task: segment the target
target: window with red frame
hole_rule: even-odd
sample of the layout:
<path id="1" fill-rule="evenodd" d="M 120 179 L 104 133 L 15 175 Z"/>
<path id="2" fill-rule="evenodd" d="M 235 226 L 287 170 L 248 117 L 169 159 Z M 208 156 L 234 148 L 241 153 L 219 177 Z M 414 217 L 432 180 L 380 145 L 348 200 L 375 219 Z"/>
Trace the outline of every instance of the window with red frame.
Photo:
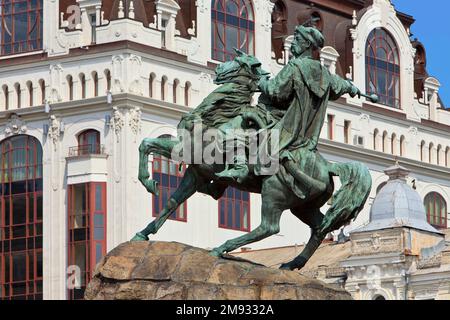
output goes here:
<path id="1" fill-rule="evenodd" d="M 248 232 L 250 231 L 250 194 L 247 192 L 241 191 L 235 188 L 229 187 L 225 192 L 223 197 L 219 201 L 219 228 L 229 229 Z"/>
<path id="2" fill-rule="evenodd" d="M 68 298 L 71 300 L 83 299 L 85 289 L 91 278 L 96 265 L 106 253 L 106 183 L 91 182 L 83 184 L 71 185 L 68 188 L 68 259 L 68 269 L 70 273 L 68 275 Z"/>
<path id="3" fill-rule="evenodd" d="M 377 28 L 372 31 L 368 38 L 366 53 L 366 87 L 369 94 L 377 94 L 379 97 L 379 103 L 388 106 L 395 108 L 400 109 L 400 61 L 398 48 L 392 36 L 385 30 L 381 28 Z"/>
<path id="4" fill-rule="evenodd" d="M 78 155 L 100 154 L 101 152 L 100 137 L 100 133 L 95 130 L 91 129 L 83 132 L 78 135 Z"/>
<path id="5" fill-rule="evenodd" d="M 5 300 L 15 299 L 28 300 L 42 300 L 42 289 L 43 227 L 42 216 L 43 212 L 42 192 L 43 188 L 42 177 L 42 148 L 38 140 L 29 136 L 17 136 L 6 140 L 0 144 L 1 155 L 0 162 L 1 173 L 0 198 L 1 205 L 0 216 L 0 299 Z"/>
<path id="6" fill-rule="evenodd" d="M 425 206 L 427 213 L 427 219 L 430 224 L 436 228 L 445 229 L 447 228 L 447 221 L 448 217 L 447 206 L 445 199 L 439 194 L 434 192 L 427 195 L 424 200 Z"/>
<path id="7" fill-rule="evenodd" d="M 42 49 L 43 29 L 43 21 L 42 17 L 43 11 L 43 0 L 5 0 L 0 2 L 0 17 L 1 21 L 0 28 L 0 55 L 7 55 L 23 53 Z"/>
<path id="8" fill-rule="evenodd" d="M 159 184 L 160 192 L 160 196 L 153 196 L 153 217 L 157 217 L 166 205 L 172 193 L 176 191 L 184 175 L 186 168 L 184 164 L 180 166 L 179 164 L 164 157 L 155 154 L 152 165 L 152 174 L 153 180 L 156 180 Z M 187 221 L 187 204 L 185 201 L 168 219 L 185 222 Z"/>
<path id="9" fill-rule="evenodd" d="M 254 48 L 255 28 L 253 8 L 251 0 L 212 0 L 211 12 L 212 16 L 212 59 L 222 61 L 232 60 L 235 56 L 234 48 L 237 48 L 248 54 L 254 54 Z"/>

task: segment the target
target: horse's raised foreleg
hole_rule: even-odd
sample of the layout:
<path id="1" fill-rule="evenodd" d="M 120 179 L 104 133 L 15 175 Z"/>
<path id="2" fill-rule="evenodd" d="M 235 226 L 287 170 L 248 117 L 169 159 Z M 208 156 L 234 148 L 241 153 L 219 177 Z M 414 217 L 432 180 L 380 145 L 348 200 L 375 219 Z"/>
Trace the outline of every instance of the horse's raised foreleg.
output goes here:
<path id="1" fill-rule="evenodd" d="M 141 183 L 144 185 L 148 192 L 155 195 L 159 195 L 158 181 L 153 180 L 149 179 L 150 177 L 148 165 L 148 158 L 149 154 L 154 153 L 170 158 L 174 146 L 180 142 L 167 139 L 150 139 L 148 138 L 143 140 L 139 148 L 139 168 L 138 177 Z"/>
<path id="2" fill-rule="evenodd" d="M 277 192 L 282 196 L 282 189 L 277 190 L 275 187 L 272 191 L 271 195 L 267 188 L 268 184 L 265 183 L 266 187 L 263 186 L 263 192 L 261 214 L 261 225 L 251 232 L 238 238 L 227 241 L 219 247 L 212 250 L 211 255 L 218 257 L 227 252 L 230 252 L 238 248 L 254 242 L 260 241 L 280 232 L 280 222 L 281 216 L 284 210 L 283 206 L 279 203 L 284 203 L 279 201 L 278 200 Z M 265 192 L 266 189 L 269 192 Z M 283 197 L 281 199 L 285 201 Z"/>
<path id="3" fill-rule="evenodd" d="M 149 240 L 148 236 L 151 234 L 156 234 L 173 212 L 177 210 L 179 206 L 189 198 L 196 192 L 198 187 L 202 182 L 195 172 L 192 166 L 187 169 L 183 178 L 181 181 L 179 186 L 175 192 L 171 196 L 166 206 L 159 214 L 157 218 L 148 225 L 145 229 L 138 233 L 136 235 L 131 241 L 145 241 Z"/>
<path id="4" fill-rule="evenodd" d="M 300 255 L 290 262 L 281 265 L 280 269 L 287 270 L 291 270 L 302 269 L 310 259 L 322 243 L 326 235 L 322 235 L 319 231 L 321 225 L 324 218 L 323 214 L 320 211 L 320 209 L 316 209 L 311 211 L 301 210 L 304 212 L 299 212 L 299 210 L 292 210 L 293 214 L 301 220 L 306 224 L 311 227 L 311 236 L 309 241 Z"/>

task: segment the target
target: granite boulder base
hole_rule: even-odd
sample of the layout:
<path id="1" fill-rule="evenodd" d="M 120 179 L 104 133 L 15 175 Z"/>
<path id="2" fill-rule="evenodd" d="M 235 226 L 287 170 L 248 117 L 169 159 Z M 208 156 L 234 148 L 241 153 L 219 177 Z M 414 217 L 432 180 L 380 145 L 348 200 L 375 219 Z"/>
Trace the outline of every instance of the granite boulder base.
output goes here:
<path id="1" fill-rule="evenodd" d="M 156 242 L 127 242 L 112 250 L 98 265 L 93 278 L 86 290 L 85 299 L 90 300 L 106 299 L 133 300 L 252 300 L 350 300 L 350 294 L 345 291 L 331 287 L 319 281 L 307 278 L 296 272 L 273 269 L 235 258 L 225 259 L 210 256 L 208 251 L 178 243 Z"/>

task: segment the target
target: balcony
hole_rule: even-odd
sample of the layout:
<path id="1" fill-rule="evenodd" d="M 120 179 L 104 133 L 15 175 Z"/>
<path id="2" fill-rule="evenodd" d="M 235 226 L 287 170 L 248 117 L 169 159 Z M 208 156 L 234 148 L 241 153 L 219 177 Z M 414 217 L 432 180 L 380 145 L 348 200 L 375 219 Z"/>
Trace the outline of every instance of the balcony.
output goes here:
<path id="1" fill-rule="evenodd" d="M 67 176 L 69 185 L 92 182 L 107 182 L 107 159 L 108 157 L 105 151 L 104 145 L 96 144 L 89 144 L 87 145 L 81 145 L 69 148 L 68 158 L 66 158 L 67 164 Z"/>
<path id="2" fill-rule="evenodd" d="M 69 157 L 77 157 L 93 155 L 103 155 L 104 153 L 104 145 L 98 144 L 89 144 L 85 145 L 81 145 L 69 148 Z"/>

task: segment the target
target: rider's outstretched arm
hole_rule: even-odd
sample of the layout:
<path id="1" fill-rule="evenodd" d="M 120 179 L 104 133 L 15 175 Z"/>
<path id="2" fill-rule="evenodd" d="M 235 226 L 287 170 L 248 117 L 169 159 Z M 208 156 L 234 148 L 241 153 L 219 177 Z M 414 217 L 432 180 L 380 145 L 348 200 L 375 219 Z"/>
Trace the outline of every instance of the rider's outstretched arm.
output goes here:
<path id="1" fill-rule="evenodd" d="M 277 76 L 271 79 L 266 78 L 262 78 L 259 84 L 259 87 L 262 93 L 269 97 L 273 101 L 279 103 L 284 101 L 288 101 L 294 89 L 294 73 L 296 68 L 292 62 L 291 62 L 281 70 L 277 75 Z M 287 108 L 288 106 L 284 106 Z"/>
<path id="2" fill-rule="evenodd" d="M 346 94 L 350 94 L 353 98 L 355 96 L 359 93 L 359 89 L 353 85 L 350 81 L 344 79 L 339 76 L 335 75 L 331 75 L 331 85 L 330 100 L 335 100 L 339 99 L 342 95 Z"/>

